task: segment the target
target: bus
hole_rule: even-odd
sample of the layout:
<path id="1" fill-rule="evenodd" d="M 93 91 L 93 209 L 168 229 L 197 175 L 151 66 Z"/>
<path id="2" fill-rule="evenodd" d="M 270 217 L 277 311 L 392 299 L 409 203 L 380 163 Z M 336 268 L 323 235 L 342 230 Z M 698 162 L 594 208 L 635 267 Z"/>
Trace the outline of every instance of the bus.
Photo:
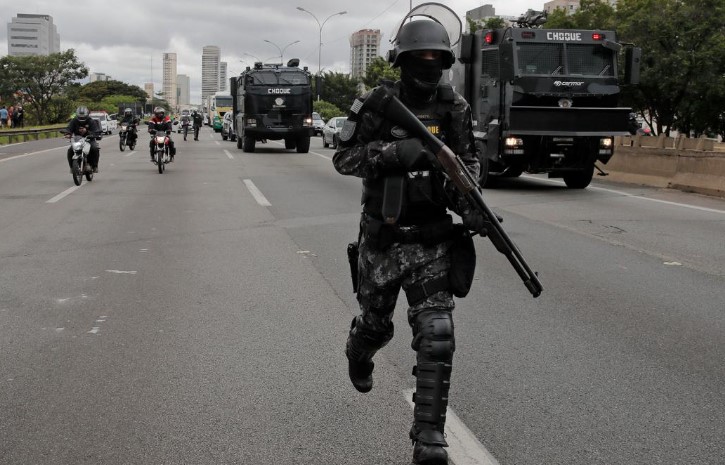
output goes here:
<path id="1" fill-rule="evenodd" d="M 223 117 L 225 113 L 232 110 L 232 96 L 228 93 L 223 91 L 215 93 L 215 95 L 207 97 L 206 107 L 209 119 L 209 124 L 211 125 L 215 132 L 221 132 L 222 128 Z"/>

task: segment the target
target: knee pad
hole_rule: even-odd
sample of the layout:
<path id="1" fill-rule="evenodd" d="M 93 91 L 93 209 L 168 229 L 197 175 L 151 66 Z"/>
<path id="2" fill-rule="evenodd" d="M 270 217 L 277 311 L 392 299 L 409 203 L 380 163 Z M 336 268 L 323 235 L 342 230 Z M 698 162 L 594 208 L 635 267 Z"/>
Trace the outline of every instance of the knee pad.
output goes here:
<path id="1" fill-rule="evenodd" d="M 450 311 L 433 310 L 422 313 L 416 317 L 414 325 L 414 336 L 412 344 L 412 348 L 418 352 L 419 361 L 440 362 L 451 362 L 455 349 L 454 330 L 452 316 Z"/>

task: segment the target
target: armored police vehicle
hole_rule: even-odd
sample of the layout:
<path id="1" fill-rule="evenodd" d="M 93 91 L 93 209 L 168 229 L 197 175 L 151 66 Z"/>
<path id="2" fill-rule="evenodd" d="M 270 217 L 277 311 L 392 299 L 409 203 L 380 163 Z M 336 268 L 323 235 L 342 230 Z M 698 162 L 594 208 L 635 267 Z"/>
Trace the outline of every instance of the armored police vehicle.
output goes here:
<path id="1" fill-rule="evenodd" d="M 562 178 L 569 188 L 585 188 L 591 182 L 596 162 L 607 163 L 613 154 L 613 136 L 629 134 L 628 120 L 631 108 L 617 107 L 622 85 L 619 80 L 618 53 L 624 48 L 624 84 L 638 84 L 641 49 L 617 43 L 615 31 L 540 29 L 546 17 L 530 11 L 521 17 L 515 27 L 480 31 L 462 36 L 459 49 L 460 61 L 451 72 L 450 81 L 472 106 L 475 136 L 483 154 L 480 184 L 485 185 L 490 176 L 515 177 L 524 173 L 547 173 L 550 178 Z"/>
<path id="2" fill-rule="evenodd" d="M 288 60 L 287 66 L 256 63 L 253 68 L 247 67 L 241 75 L 230 79 L 233 103 L 234 126 L 237 137 L 237 147 L 247 152 L 255 152 L 255 143 L 270 140 L 284 140 L 286 149 L 295 149 L 299 153 L 308 153 L 310 144 L 310 139 L 314 132 L 312 116 L 312 99 L 311 76 L 306 67 L 299 69 L 299 59 Z"/>

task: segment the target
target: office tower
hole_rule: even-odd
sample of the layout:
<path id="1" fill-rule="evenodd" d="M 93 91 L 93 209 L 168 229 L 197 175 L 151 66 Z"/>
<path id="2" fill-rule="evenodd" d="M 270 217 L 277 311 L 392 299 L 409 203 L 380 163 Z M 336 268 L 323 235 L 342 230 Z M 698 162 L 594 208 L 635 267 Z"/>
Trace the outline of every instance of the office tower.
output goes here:
<path id="1" fill-rule="evenodd" d="M 190 76 L 182 74 L 177 74 L 177 85 L 178 91 L 177 95 L 178 99 L 178 105 L 190 105 Z"/>
<path id="2" fill-rule="evenodd" d="M 364 77 L 368 66 L 376 57 L 380 56 L 380 45 L 381 35 L 380 30 L 364 29 L 353 33 L 350 38 L 351 53 L 350 57 L 351 67 L 351 78 Z"/>
<path id="3" fill-rule="evenodd" d="M 219 87 L 219 91 L 226 91 L 228 87 L 227 82 L 228 84 L 227 77 L 227 62 L 220 62 L 220 69 L 219 74 L 220 78 Z"/>
<path id="4" fill-rule="evenodd" d="M 202 88 L 201 93 L 202 101 L 205 102 L 207 96 L 213 96 L 219 89 L 220 55 L 220 48 L 212 45 L 203 47 L 202 58 Z"/>
<path id="5" fill-rule="evenodd" d="M 162 87 L 163 97 L 173 109 L 178 105 L 177 98 L 177 57 L 176 53 L 163 53 L 163 68 Z"/>
<path id="6" fill-rule="evenodd" d="M 8 55 L 15 56 L 47 55 L 60 52 L 60 38 L 56 27 L 53 23 L 53 19 L 51 15 L 29 14 L 19 14 L 7 24 Z"/>

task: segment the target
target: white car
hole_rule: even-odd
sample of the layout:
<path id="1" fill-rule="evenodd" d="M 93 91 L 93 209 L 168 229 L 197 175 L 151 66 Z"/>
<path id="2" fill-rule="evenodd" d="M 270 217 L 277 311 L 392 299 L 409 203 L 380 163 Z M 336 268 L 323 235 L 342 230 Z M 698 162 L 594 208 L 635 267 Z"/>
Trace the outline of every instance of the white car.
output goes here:
<path id="1" fill-rule="evenodd" d="M 116 122 L 111 120 L 106 112 L 90 112 L 89 116 L 94 119 L 100 122 L 99 123 L 103 134 L 111 134 L 115 126 Z"/>
<path id="2" fill-rule="evenodd" d="M 326 148 L 331 146 L 334 149 L 336 149 L 339 141 L 339 135 L 342 128 L 347 118 L 343 116 L 337 117 L 330 118 L 323 128 L 322 139 L 323 137 L 323 146 Z"/>
<path id="3" fill-rule="evenodd" d="M 325 122 L 317 112 L 313 112 L 312 115 L 313 126 L 314 134 L 317 135 L 322 135 L 324 126 L 325 126 Z"/>

